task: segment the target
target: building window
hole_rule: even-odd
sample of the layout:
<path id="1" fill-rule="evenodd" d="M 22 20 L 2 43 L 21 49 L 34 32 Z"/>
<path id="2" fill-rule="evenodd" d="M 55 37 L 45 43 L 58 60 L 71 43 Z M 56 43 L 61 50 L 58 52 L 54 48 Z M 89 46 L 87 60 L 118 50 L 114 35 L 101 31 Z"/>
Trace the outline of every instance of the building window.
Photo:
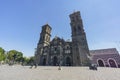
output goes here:
<path id="1" fill-rule="evenodd" d="M 70 47 L 71 46 L 67 45 L 66 44 L 65 49 L 69 50 L 67 49 L 70 49 Z"/>
<path id="2" fill-rule="evenodd" d="M 55 47 L 54 50 L 57 51 L 57 47 Z"/>
<path id="3" fill-rule="evenodd" d="M 79 21 L 80 19 L 80 17 L 78 16 L 76 16 L 76 20 Z"/>
<path id="4" fill-rule="evenodd" d="M 73 16 L 72 18 L 72 22 L 75 22 L 75 18 Z"/>
<path id="5" fill-rule="evenodd" d="M 79 26 L 78 25 L 78 30 L 82 31 L 81 30 L 81 27 Z"/>
<path id="6" fill-rule="evenodd" d="M 69 50 L 65 50 L 66 55 L 67 54 L 70 54 L 71 51 Z"/>
<path id="7" fill-rule="evenodd" d="M 57 47 L 54 47 L 54 53 L 57 53 Z"/>
<path id="8" fill-rule="evenodd" d="M 69 46 L 67 46 L 67 49 L 69 49 Z"/>
<path id="9" fill-rule="evenodd" d="M 74 32 L 76 32 L 76 27 L 74 27 Z"/>
<path id="10" fill-rule="evenodd" d="M 104 61 L 102 60 L 98 60 L 98 64 L 100 67 L 104 67 Z"/>

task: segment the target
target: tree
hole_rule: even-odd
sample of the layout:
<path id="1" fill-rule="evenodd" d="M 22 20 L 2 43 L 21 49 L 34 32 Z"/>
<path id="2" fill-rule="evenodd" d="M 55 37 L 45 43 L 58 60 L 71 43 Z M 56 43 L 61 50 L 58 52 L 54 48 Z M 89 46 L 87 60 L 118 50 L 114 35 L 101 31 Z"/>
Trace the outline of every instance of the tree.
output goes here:
<path id="1" fill-rule="evenodd" d="M 23 53 L 19 52 L 16 54 L 16 60 L 17 62 L 21 62 L 23 57 Z"/>
<path id="2" fill-rule="evenodd" d="M 30 64 L 34 63 L 34 56 L 30 57 L 23 57 L 22 62 L 23 65 L 32 65 Z"/>
<path id="3" fill-rule="evenodd" d="M 0 62 L 3 61 L 5 61 L 6 58 L 5 51 L 4 49 L 0 47 Z"/>
<path id="4" fill-rule="evenodd" d="M 30 57 L 30 61 L 34 61 L 34 58 L 36 57 L 32 56 Z"/>
<path id="5" fill-rule="evenodd" d="M 15 50 L 10 50 L 7 54 L 7 59 L 8 57 L 9 61 L 21 62 L 23 57 L 23 53 Z"/>
<path id="6" fill-rule="evenodd" d="M 29 63 L 30 58 L 24 57 L 22 59 L 22 65 L 28 65 Z"/>

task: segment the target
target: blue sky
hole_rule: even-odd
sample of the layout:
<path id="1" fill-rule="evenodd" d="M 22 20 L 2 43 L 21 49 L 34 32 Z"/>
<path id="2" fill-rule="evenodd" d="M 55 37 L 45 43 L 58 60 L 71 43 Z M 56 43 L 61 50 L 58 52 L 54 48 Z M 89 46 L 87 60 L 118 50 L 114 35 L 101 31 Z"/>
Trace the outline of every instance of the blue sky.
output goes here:
<path id="1" fill-rule="evenodd" d="M 24 56 L 33 56 L 36 47 L 40 36 L 41 26 L 47 23 L 52 27 L 52 38 L 57 35 L 57 36 L 62 37 L 66 40 L 71 38 L 71 32 L 69 14 L 73 13 L 73 11 L 80 11 L 83 21 L 84 28 L 87 36 L 88 45 L 90 50 L 95 49 L 111 48 L 115 47 L 119 52 L 120 50 L 120 8 L 120 4 L 119 6 L 120 0 L 71 0 L 0 0 L 0 47 L 4 48 L 7 51 L 14 49 L 20 51 L 24 53 Z"/>

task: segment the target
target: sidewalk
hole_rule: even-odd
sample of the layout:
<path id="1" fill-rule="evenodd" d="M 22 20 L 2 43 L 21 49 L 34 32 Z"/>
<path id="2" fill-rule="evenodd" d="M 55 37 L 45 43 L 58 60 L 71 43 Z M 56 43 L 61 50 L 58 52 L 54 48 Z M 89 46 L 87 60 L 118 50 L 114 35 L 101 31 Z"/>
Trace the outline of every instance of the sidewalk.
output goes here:
<path id="1" fill-rule="evenodd" d="M 3 65 L 1 66 L 0 67 L 0 80 L 120 80 L 120 68 L 98 68 L 98 70 L 97 71 L 89 70 L 89 68 L 87 67 L 62 67 L 62 70 L 58 70 L 58 67 L 54 67 L 48 66 L 49 67 L 44 66 L 40 66 L 35 69 L 35 68 L 30 69 L 29 66 L 23 66 L 17 65 L 13 66 Z"/>

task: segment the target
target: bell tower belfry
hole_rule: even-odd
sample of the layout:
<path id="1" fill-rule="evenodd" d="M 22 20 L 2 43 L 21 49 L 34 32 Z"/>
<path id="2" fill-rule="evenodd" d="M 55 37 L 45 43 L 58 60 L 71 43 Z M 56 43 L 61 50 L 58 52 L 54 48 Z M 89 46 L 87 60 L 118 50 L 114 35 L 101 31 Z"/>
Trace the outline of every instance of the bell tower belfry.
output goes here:
<path id="1" fill-rule="evenodd" d="M 51 31 L 51 27 L 47 24 L 43 26 L 42 25 L 42 30 L 40 34 L 40 35 L 39 43 L 37 44 L 40 44 L 42 46 L 48 46 L 50 43 Z"/>
<path id="2" fill-rule="evenodd" d="M 38 64 L 40 64 L 42 59 L 44 47 L 51 45 L 50 44 L 51 32 L 52 28 L 47 24 L 45 25 L 43 25 L 42 28 L 40 35 L 40 37 L 39 41 L 37 45 L 37 50 L 35 56 L 35 62 Z"/>
<path id="3" fill-rule="evenodd" d="M 71 22 L 70 22 L 72 33 L 72 47 L 73 61 L 73 65 L 76 66 L 85 66 L 89 65 L 90 62 L 88 57 L 90 56 L 89 50 L 86 38 L 86 35 L 84 31 L 82 20 L 80 14 L 80 12 L 78 11 L 76 12 L 75 12 L 69 15 Z"/>

